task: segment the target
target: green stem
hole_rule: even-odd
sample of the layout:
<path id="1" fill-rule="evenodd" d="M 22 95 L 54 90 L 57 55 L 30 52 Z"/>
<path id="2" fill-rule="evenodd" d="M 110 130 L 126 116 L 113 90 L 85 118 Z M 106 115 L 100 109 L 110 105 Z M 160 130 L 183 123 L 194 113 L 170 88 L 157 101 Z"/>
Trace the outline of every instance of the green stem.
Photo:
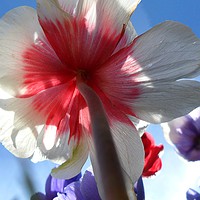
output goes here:
<path id="1" fill-rule="evenodd" d="M 128 197 L 125 185 L 125 183 L 120 163 L 112 136 L 103 106 L 100 99 L 94 91 L 87 85 L 83 82 L 78 82 L 77 84 L 80 92 L 84 98 L 87 103 L 89 110 L 91 120 L 92 130 L 92 136 L 94 144 L 96 155 L 97 162 L 99 170 L 99 174 L 102 181 L 103 200 L 128 200 Z"/>

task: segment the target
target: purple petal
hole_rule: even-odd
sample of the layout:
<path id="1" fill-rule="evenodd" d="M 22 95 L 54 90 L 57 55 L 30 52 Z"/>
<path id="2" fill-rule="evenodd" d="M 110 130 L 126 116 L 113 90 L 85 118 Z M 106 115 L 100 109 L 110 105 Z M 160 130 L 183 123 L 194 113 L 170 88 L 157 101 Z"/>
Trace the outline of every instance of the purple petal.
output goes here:
<path id="1" fill-rule="evenodd" d="M 89 199 L 85 199 L 82 194 L 80 189 L 80 185 L 81 185 L 80 181 L 76 181 L 78 182 L 74 182 L 70 184 L 65 187 L 64 191 L 66 195 L 66 199 L 64 200 L 87 200 Z"/>
<path id="2" fill-rule="evenodd" d="M 88 170 L 87 169 L 82 179 L 81 183 L 81 187 L 80 189 L 85 199 L 90 200 L 101 200 L 100 196 L 99 195 L 96 182 L 94 176 L 92 172 Z"/>
<path id="3" fill-rule="evenodd" d="M 200 200 L 200 194 L 194 190 L 190 188 L 187 192 L 186 194 L 187 200 Z"/>
<path id="4" fill-rule="evenodd" d="M 177 150 L 178 153 L 184 158 L 189 161 L 195 161 L 200 160 L 200 116 L 192 116 L 192 114 L 186 116 L 173 120 L 174 121 L 168 123 L 170 127 L 169 137 L 172 142 L 175 146 Z M 196 113 L 195 111 L 193 114 Z"/>
<path id="5" fill-rule="evenodd" d="M 144 187 L 142 179 L 142 178 L 141 176 L 135 184 L 134 187 L 135 192 L 137 196 L 137 200 L 144 200 L 145 198 Z"/>
<path id="6" fill-rule="evenodd" d="M 59 193 L 58 192 L 57 197 L 56 197 L 52 200 L 68 200 L 68 198 L 65 194 L 61 194 Z"/>
<path id="7" fill-rule="evenodd" d="M 57 196 L 58 191 L 59 193 L 63 193 L 64 192 L 64 188 L 71 183 L 75 181 L 78 181 L 81 177 L 81 173 L 76 176 L 72 178 L 67 180 L 63 179 L 57 179 L 53 177 L 50 174 L 49 177 L 47 179 L 45 189 L 46 194 L 47 198 L 48 199 L 52 199 Z"/>

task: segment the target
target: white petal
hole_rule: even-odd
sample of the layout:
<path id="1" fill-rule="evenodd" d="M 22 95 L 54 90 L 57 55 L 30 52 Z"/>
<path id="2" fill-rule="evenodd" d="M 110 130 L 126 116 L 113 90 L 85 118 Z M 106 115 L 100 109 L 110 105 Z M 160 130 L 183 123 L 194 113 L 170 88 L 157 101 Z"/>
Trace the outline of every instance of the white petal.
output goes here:
<path id="1" fill-rule="evenodd" d="M 58 89 L 57 87 L 55 90 L 51 89 L 47 91 L 43 92 L 29 98 L 0 99 L 0 106 L 1 110 L 0 114 L 2 114 L 1 127 L 0 140 L 6 148 L 10 151 L 15 155 L 21 157 L 31 157 L 33 162 L 36 162 L 49 159 L 56 163 L 60 164 L 70 158 L 72 153 L 73 148 L 76 143 L 72 138 L 69 139 L 70 135 L 69 120 L 69 116 L 63 110 L 65 117 L 63 117 L 63 113 L 60 113 L 60 104 L 63 105 L 61 101 L 57 101 L 58 97 L 57 96 L 61 96 Z M 53 116 L 57 120 L 52 122 L 50 120 L 47 125 L 47 119 L 52 118 L 52 109 L 54 112 Z M 56 90 L 56 94 L 56 98 L 57 99 L 53 98 Z M 49 99 L 46 99 L 48 95 Z"/>
<path id="2" fill-rule="evenodd" d="M 23 60 L 21 59 L 24 49 L 34 43 L 34 32 L 37 33 L 39 25 L 36 23 L 37 19 L 36 12 L 32 8 L 28 7 L 19 7 L 7 13 L 0 21 L 0 53 L 1 65 L 0 63 L 1 71 L 0 75 L 1 79 L 1 84 L 5 82 L 10 86 L 10 88 L 14 87 L 18 87 L 21 83 L 22 77 L 20 67 L 24 66 L 23 65 Z M 17 78 L 13 78 L 14 74 L 19 74 Z M 3 78 L 9 74 L 11 76 Z"/>
<path id="3" fill-rule="evenodd" d="M 33 80 L 33 77 L 38 77 L 38 73 L 34 73 L 36 69 L 40 72 L 44 72 L 44 68 L 41 68 L 47 66 L 50 62 L 54 62 L 57 59 L 55 54 L 44 37 L 44 34 L 39 24 L 36 12 L 35 10 L 29 7 L 19 7 L 12 10 L 5 15 L 0 21 L 0 61 L 1 59 L 0 68 L 1 73 L 0 76 L 0 87 L 2 87 L 6 90 L 12 95 L 24 95 L 26 92 L 28 84 L 25 83 L 25 77 L 28 71 L 31 78 L 27 81 L 31 86 L 30 80 Z M 44 90 L 45 81 L 41 85 Z M 38 87 L 37 91 L 40 87 L 35 83 Z M 28 69 L 26 72 L 25 68 Z M 30 75 L 31 71 L 33 73 Z"/>
<path id="4" fill-rule="evenodd" d="M 111 129 L 118 153 L 121 160 L 122 167 L 127 175 L 129 176 L 133 184 L 134 183 L 138 180 L 138 179 L 142 173 L 144 164 L 144 154 L 143 145 L 140 137 L 137 131 L 134 127 L 134 126 L 127 125 L 119 122 L 112 122 Z"/>
<path id="5" fill-rule="evenodd" d="M 56 0 L 37 0 L 37 5 L 38 3 L 37 9 L 39 20 L 46 20 L 51 21 L 60 20 L 58 21 L 62 22 L 63 16 L 68 15 L 59 7 L 64 4 L 61 1 L 61 5 L 58 4 L 60 3 Z"/>
<path id="6" fill-rule="evenodd" d="M 199 107 L 195 109 L 188 114 L 190 115 L 192 119 L 196 120 L 199 119 L 200 113 L 200 107 Z"/>
<path id="7" fill-rule="evenodd" d="M 188 114 L 192 110 L 199 106 L 200 96 L 200 83 L 195 81 L 181 80 L 182 81 L 177 81 L 173 83 L 158 82 L 158 83 L 148 87 L 144 85 L 141 95 L 136 99 L 134 101 L 133 105 L 133 109 L 137 117 L 146 121 L 154 123 L 158 123 L 163 122 L 170 121 L 175 118 Z"/>
<path id="8" fill-rule="evenodd" d="M 35 149 L 34 153 L 31 158 L 32 162 L 37 162 L 45 160 L 50 160 L 58 164 L 61 164 L 67 160 L 70 159 L 73 151 L 73 149 L 76 144 L 76 143 L 72 137 L 69 141 L 69 137 L 69 128 L 64 131 L 59 136 L 58 132 L 57 127 L 53 126 L 47 127 L 51 129 L 51 132 L 48 132 L 47 128 L 44 126 L 43 130 L 40 133 L 37 138 L 37 146 Z"/>
<path id="9" fill-rule="evenodd" d="M 72 0 L 68 1 L 64 0 L 58 0 L 58 2 L 60 6 L 62 9 L 63 10 L 68 13 L 72 15 L 74 15 L 76 12 L 76 10 L 79 0 Z"/>
<path id="10" fill-rule="evenodd" d="M 34 152 L 37 145 L 37 136 L 41 130 L 42 126 L 39 122 L 42 122 L 41 117 L 36 115 L 36 113 L 31 110 L 30 105 L 30 101 L 25 100 L 21 100 L 19 101 L 16 99 L 6 99 L 4 100 L 0 100 L 0 119 L 1 117 L 0 126 L 0 140 L 3 145 L 12 153 L 16 156 L 19 157 L 26 158 L 31 156 Z M 23 118 L 26 116 L 26 119 Z"/>
<path id="11" fill-rule="evenodd" d="M 77 9 L 79 15 L 85 15 L 92 6 L 94 3 L 96 8 L 96 13 L 98 21 L 98 25 L 102 28 L 103 28 L 102 24 L 107 24 L 111 22 L 113 22 L 112 26 L 109 28 L 113 28 L 117 26 L 116 30 L 121 30 L 123 24 L 127 24 L 127 23 L 130 18 L 130 16 L 137 6 L 139 4 L 140 0 L 112 0 L 108 1 L 102 0 L 94 0 L 96 1 L 90 0 L 82 0 L 84 1 L 79 1 L 78 10 Z"/>
<path id="12" fill-rule="evenodd" d="M 104 7 L 106 12 L 109 12 L 109 8 L 112 13 L 110 14 L 113 14 L 118 11 L 119 13 L 123 13 L 123 12 L 129 15 L 131 15 L 133 11 L 134 11 L 138 4 L 139 4 L 140 0 L 116 0 L 118 1 L 113 0 L 109 1 L 110 2 L 103 0 L 95 0 L 100 10 L 103 6 Z M 78 9 L 81 9 L 82 7 L 82 11 L 87 10 L 86 8 L 87 8 L 92 4 L 90 3 L 95 2 L 92 0 L 82 0 L 84 1 L 79 1 L 81 8 Z M 122 9 L 121 10 L 121 11 L 118 10 Z"/>
<path id="13" fill-rule="evenodd" d="M 117 47 L 114 52 L 116 52 L 135 38 L 136 34 L 134 29 L 130 21 L 130 17 L 132 13 L 140 2 L 140 0 L 109 0 L 111 1 L 99 0 L 94 1 L 92 0 L 82 0 L 84 1 L 79 1 L 78 9 L 79 15 L 87 16 L 86 17 L 86 18 L 91 27 L 95 27 L 94 31 L 97 33 L 101 33 L 102 37 L 99 37 L 99 40 L 103 40 L 105 36 L 106 37 L 111 41 L 115 39 L 116 40 L 115 45 L 117 45 Z M 110 45 L 108 44 L 105 46 L 107 47 Z M 99 47 L 100 43 L 98 43 Z M 119 39 L 119 44 L 118 42 Z M 106 40 L 105 43 L 107 42 Z"/>
<path id="14" fill-rule="evenodd" d="M 54 168 L 51 173 L 53 177 L 64 179 L 69 179 L 75 176 L 80 172 L 88 157 L 88 144 L 86 138 L 82 138 L 81 141 L 80 140 L 77 146 L 76 144 L 73 148 L 73 151 L 71 157 L 64 163 L 57 168 Z"/>
<path id="15" fill-rule="evenodd" d="M 111 84 L 112 91 L 109 91 L 108 94 L 111 92 L 112 96 L 115 96 L 115 89 L 127 95 L 129 100 L 132 97 L 125 91 L 130 91 L 126 88 L 135 89 L 139 84 L 144 82 L 153 85 L 157 81 L 172 81 L 184 78 L 191 78 L 200 75 L 200 41 L 192 32 L 188 27 L 176 22 L 169 21 L 156 26 L 147 32 L 136 38 L 131 45 L 123 49 L 116 54 L 99 70 L 104 79 L 105 82 Z"/>
<path id="16" fill-rule="evenodd" d="M 133 41 L 132 45 L 122 50 L 118 53 L 107 63 L 103 66 L 102 70 L 107 81 L 111 80 L 113 82 L 112 89 L 116 85 L 118 85 L 118 89 L 127 87 L 131 88 L 135 87 L 142 82 L 146 82 L 150 84 L 154 82 L 159 80 L 164 81 L 170 81 L 177 80 L 183 78 L 189 78 L 197 76 L 200 74 L 200 56 L 200 43 L 199 39 L 195 36 L 189 28 L 181 24 L 176 22 L 169 21 L 156 26 L 147 32 L 138 37 Z M 112 79 L 113 73 L 115 71 L 115 77 L 118 81 L 117 82 Z"/>
<path id="17" fill-rule="evenodd" d="M 156 26 L 136 39 L 133 44 L 132 56 L 135 61 L 135 66 L 136 64 L 140 67 L 135 72 L 135 82 L 141 82 L 143 81 L 153 83 L 151 82 L 161 80 L 170 81 L 175 80 L 183 78 L 189 78 L 197 76 L 200 74 L 200 43 L 199 39 L 195 36 L 189 28 L 184 25 L 177 22 L 168 21 Z"/>
<path id="18" fill-rule="evenodd" d="M 168 21 L 157 26 L 135 39 L 132 44 L 122 49 L 112 56 L 98 71 L 96 81 L 98 85 L 110 100 L 115 107 L 123 108 L 122 105 L 128 110 L 127 108 L 131 109 L 133 113 L 132 115 L 148 122 L 158 123 L 170 120 L 174 118 L 186 114 L 199 105 L 199 89 L 198 83 L 183 82 L 175 83 L 178 80 L 188 78 L 192 78 L 200 74 L 200 40 L 193 34 L 189 28 L 179 23 Z"/>
<path id="19" fill-rule="evenodd" d="M 137 118 L 132 116 L 128 116 L 129 118 L 135 126 L 141 138 L 142 136 L 146 130 L 149 124 L 148 122 L 141 120 L 140 120 Z"/>
<path id="20" fill-rule="evenodd" d="M 103 0 L 94 0 L 96 1 L 88 0 L 73 0 L 69 1 L 63 0 L 57 0 L 61 8 L 66 12 L 73 14 L 76 12 L 78 12 L 76 9 L 77 9 L 77 5 L 79 4 L 79 11 L 81 13 L 89 7 L 93 2 L 97 3 L 98 7 L 101 5 L 105 4 L 105 7 L 108 9 L 105 11 L 109 11 L 114 8 L 118 7 L 120 8 L 117 8 L 122 10 L 119 12 L 124 12 L 128 14 L 129 16 L 134 11 L 138 4 L 139 4 L 140 0 L 116 0 L 118 1 L 111 0 L 110 2 Z M 56 0 L 49 0 L 55 3 L 57 3 Z M 43 2 L 40 0 L 40 1 L 38 0 L 38 2 Z"/>
<path id="21" fill-rule="evenodd" d="M 128 46 L 132 41 L 136 38 L 137 34 L 131 22 L 132 21 L 129 21 L 125 28 L 125 32 L 122 37 L 115 50 L 113 53 L 114 54 L 120 50 L 121 49 Z"/>

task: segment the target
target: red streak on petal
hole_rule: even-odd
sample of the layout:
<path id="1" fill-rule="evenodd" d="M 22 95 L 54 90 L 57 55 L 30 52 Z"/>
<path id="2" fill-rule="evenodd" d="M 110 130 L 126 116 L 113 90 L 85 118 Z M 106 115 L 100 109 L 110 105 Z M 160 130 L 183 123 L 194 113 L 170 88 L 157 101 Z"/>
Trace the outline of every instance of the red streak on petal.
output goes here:
<path id="1" fill-rule="evenodd" d="M 134 112 L 132 109 L 132 105 L 134 104 L 134 100 L 138 98 L 141 93 L 140 87 L 139 86 L 139 82 L 136 81 L 137 77 L 137 73 L 134 73 L 140 69 L 140 68 L 135 59 L 130 56 L 134 53 L 132 51 L 132 47 L 128 47 L 123 49 L 115 54 L 96 71 L 93 75 L 93 81 L 92 79 L 93 84 L 97 85 L 106 96 L 110 100 L 111 104 L 120 109 L 123 112 L 135 116 Z"/>
<path id="2" fill-rule="evenodd" d="M 83 130 L 85 130 L 85 132 L 89 132 L 89 120 L 82 120 L 80 116 L 80 110 L 83 109 L 85 110 L 85 114 L 89 119 L 88 115 L 87 106 L 82 96 L 81 96 L 76 88 L 75 73 L 68 70 L 67 66 L 62 64 L 53 51 L 53 50 L 41 43 L 38 45 L 34 44 L 24 52 L 23 56 L 24 60 L 23 75 L 24 80 L 23 82 L 23 86 L 25 89 L 22 94 L 17 97 L 20 98 L 25 98 L 32 97 L 33 101 L 32 106 L 34 110 L 38 112 L 38 115 L 42 115 L 46 121 L 46 129 L 48 129 L 48 126 L 53 126 L 57 127 L 57 135 L 70 133 L 69 142 L 72 137 L 79 140 L 81 137 Z"/>
<path id="3" fill-rule="evenodd" d="M 98 29 L 98 24 L 95 25 L 95 29 L 91 32 L 88 28 L 88 25 L 86 20 L 83 16 L 78 19 L 67 17 L 63 17 L 62 22 L 58 20 L 52 21 L 48 21 L 47 19 L 43 20 L 40 19 L 40 23 L 48 40 L 58 56 L 62 62 L 69 66 L 69 68 L 73 70 L 80 69 L 87 69 L 94 70 L 97 68 L 111 56 L 115 49 L 118 43 L 122 36 L 123 32 L 118 34 L 110 32 L 110 26 L 106 26 L 101 29 Z M 124 30 L 123 25 L 121 30 Z"/>
<path id="4" fill-rule="evenodd" d="M 93 85 L 93 88 L 94 90 L 98 95 L 100 97 L 107 115 L 111 120 L 114 120 L 119 121 L 128 125 L 129 125 L 133 126 L 132 122 L 129 119 L 126 114 L 130 114 L 129 113 L 133 114 L 130 110 L 123 105 L 117 104 L 117 105 L 112 102 L 105 94 L 105 93 L 100 90 L 97 86 Z"/>
<path id="5" fill-rule="evenodd" d="M 82 134 L 85 134 L 90 133 L 91 135 L 91 131 L 90 120 L 89 111 L 86 103 L 82 96 L 81 97 L 80 93 L 79 93 L 74 100 L 72 108 L 70 114 L 70 138 L 74 136 L 79 139 L 81 138 Z"/>
<path id="6" fill-rule="evenodd" d="M 83 98 L 80 94 L 78 90 L 76 89 L 76 85 L 75 81 L 70 81 L 69 85 L 65 84 L 54 88 L 48 89 L 43 92 L 39 93 L 36 97 L 33 103 L 33 107 L 38 113 L 46 118 L 46 130 L 49 126 L 53 126 L 57 127 L 57 136 L 64 134 L 69 133 L 69 138 L 68 142 L 70 142 L 70 139 L 73 137 L 79 141 L 83 133 L 83 130 L 88 130 L 85 132 L 89 133 L 90 131 L 89 125 L 90 121 L 86 121 L 81 120 L 80 116 L 80 112 L 82 109 L 86 109 L 87 118 L 89 118 L 89 114 L 88 111 L 87 106 Z"/>
<path id="7" fill-rule="evenodd" d="M 91 33 L 88 32 L 84 19 L 77 20 L 75 19 L 67 19 L 62 23 L 56 20 L 56 24 L 50 21 L 40 21 L 48 41 L 39 40 L 25 51 L 23 55 L 24 61 L 24 65 L 23 69 L 24 75 L 23 85 L 25 89 L 19 97 L 24 98 L 34 96 L 33 107 L 39 114 L 43 115 L 46 120 L 46 125 L 56 126 L 58 135 L 68 131 L 63 129 L 70 129 L 70 138 L 74 137 L 80 139 L 82 132 L 91 132 L 89 115 L 87 106 L 83 98 L 76 88 L 75 76 L 82 71 L 87 82 L 97 93 L 101 98 L 106 110 L 107 114 L 112 116 L 118 120 L 125 123 L 131 123 L 124 114 L 135 115 L 126 100 L 137 98 L 140 92 L 134 80 L 134 75 L 130 74 L 130 70 L 126 72 L 126 70 L 122 71 L 121 69 L 126 61 L 129 49 L 115 55 L 111 56 L 123 33 L 117 35 L 114 33 L 110 33 L 108 28 L 103 30 L 95 30 Z M 96 69 L 101 69 L 97 75 Z"/>
<path id="8" fill-rule="evenodd" d="M 67 67 L 62 64 L 59 60 L 55 54 L 52 49 L 51 49 L 46 45 L 41 40 L 39 45 L 35 44 L 34 44 L 23 53 L 24 65 L 23 69 L 22 69 L 24 74 L 23 76 L 24 80 L 23 82 L 23 86 L 26 90 L 18 97 L 22 98 L 29 97 L 38 93 L 48 88 L 49 88 L 63 84 L 64 84 L 69 81 L 74 77 L 74 73 L 73 73 L 67 69 Z"/>

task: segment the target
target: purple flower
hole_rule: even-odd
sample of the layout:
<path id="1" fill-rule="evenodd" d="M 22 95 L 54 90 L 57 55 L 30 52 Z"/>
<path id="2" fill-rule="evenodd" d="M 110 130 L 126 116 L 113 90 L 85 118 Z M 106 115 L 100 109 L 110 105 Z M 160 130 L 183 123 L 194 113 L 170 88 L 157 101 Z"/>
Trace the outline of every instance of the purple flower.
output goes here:
<path id="1" fill-rule="evenodd" d="M 190 188 L 187 192 L 186 194 L 187 200 L 200 200 L 200 194 L 194 190 Z"/>
<path id="2" fill-rule="evenodd" d="M 53 200 L 101 200 L 101 199 L 99 195 L 96 183 L 93 172 L 91 168 L 89 168 L 85 173 L 82 178 L 77 181 L 71 183 L 66 186 L 63 193 L 58 193 L 58 196 Z"/>
<path id="3" fill-rule="evenodd" d="M 31 200 L 101 200 L 100 196 L 99 195 L 96 182 L 94 176 L 93 172 L 92 167 L 89 167 L 85 172 L 83 176 L 79 174 L 71 179 L 66 180 L 53 178 L 51 175 L 47 178 L 46 185 L 45 189 L 46 195 L 39 193 L 36 194 L 31 197 Z M 137 200 L 143 200 L 144 198 L 144 189 L 143 184 L 141 176 L 136 185 L 135 186 L 135 191 L 137 195 Z"/>
<path id="4" fill-rule="evenodd" d="M 137 200 L 145 200 L 144 185 L 143 184 L 142 175 L 135 184 L 134 186 L 134 190 L 136 194 L 137 198 Z"/>
<path id="5" fill-rule="evenodd" d="M 165 135 L 169 142 L 173 144 L 179 154 L 180 155 L 185 159 L 189 161 L 195 161 L 200 160 L 200 107 L 183 117 L 178 118 L 170 122 L 163 124 L 163 128 Z"/>
<path id="6" fill-rule="evenodd" d="M 49 177 L 47 179 L 45 189 L 46 194 L 46 198 L 47 200 L 51 200 L 55 198 L 53 197 L 56 197 L 58 193 L 64 193 L 64 190 L 66 186 L 74 182 L 75 182 L 79 181 L 82 175 L 81 174 L 80 172 L 78 175 L 70 179 L 64 180 L 66 179 L 57 179 L 53 177 L 50 174 Z"/>
<path id="7" fill-rule="evenodd" d="M 47 178 L 46 185 L 45 189 L 46 195 L 42 194 L 43 193 L 38 193 L 32 196 L 31 200 L 101 200 L 98 191 L 92 168 L 90 168 L 83 174 L 85 175 L 81 176 L 81 173 L 76 176 L 72 178 L 67 180 L 61 179 L 57 179 L 51 176 L 51 175 Z"/>

